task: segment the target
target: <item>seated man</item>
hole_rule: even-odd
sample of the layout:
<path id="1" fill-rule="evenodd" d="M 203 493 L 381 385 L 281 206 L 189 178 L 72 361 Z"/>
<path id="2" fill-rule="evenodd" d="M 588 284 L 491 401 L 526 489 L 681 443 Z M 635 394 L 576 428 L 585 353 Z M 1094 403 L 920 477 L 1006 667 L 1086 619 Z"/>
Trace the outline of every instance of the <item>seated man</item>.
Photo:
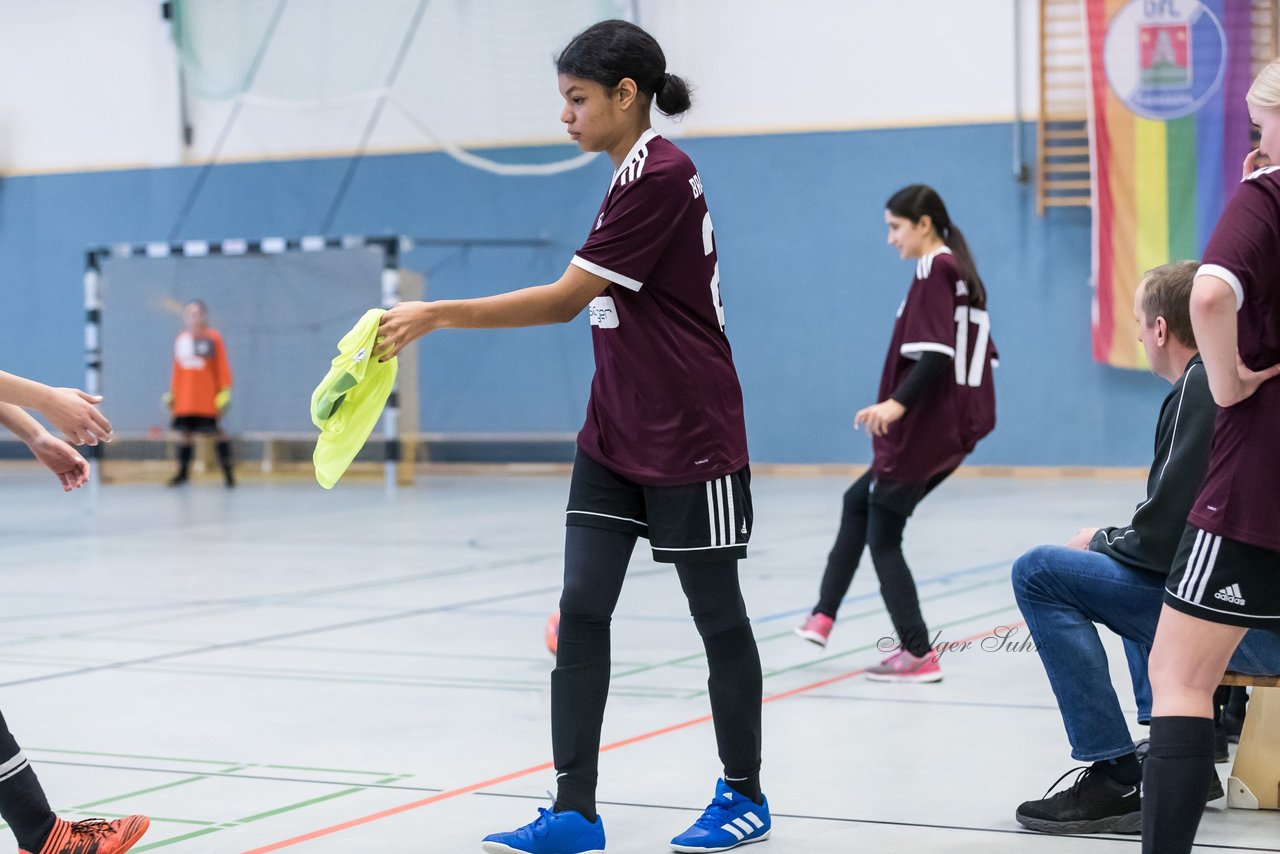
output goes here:
<path id="1" fill-rule="evenodd" d="M 1135 295 L 1134 312 L 1151 371 L 1174 385 L 1161 410 L 1146 495 L 1128 526 L 1081 531 L 1064 547 L 1041 545 L 1015 561 L 1012 576 L 1014 592 L 1054 691 L 1075 759 L 1092 763 L 1069 789 L 1041 800 L 1024 802 L 1017 810 L 1016 819 L 1029 829 L 1057 833 L 1137 833 L 1141 828 L 1140 763 L 1110 677 L 1107 658 L 1095 624 L 1101 624 L 1123 637 L 1138 698 L 1140 720 L 1151 716 L 1145 666 L 1162 606 L 1165 582 L 1208 461 L 1216 411 L 1189 319 L 1189 298 L 1197 262 L 1183 261 L 1149 270 Z M 1280 638 L 1264 631 L 1249 631 L 1231 662 L 1231 669 L 1253 674 L 1280 673 Z"/>

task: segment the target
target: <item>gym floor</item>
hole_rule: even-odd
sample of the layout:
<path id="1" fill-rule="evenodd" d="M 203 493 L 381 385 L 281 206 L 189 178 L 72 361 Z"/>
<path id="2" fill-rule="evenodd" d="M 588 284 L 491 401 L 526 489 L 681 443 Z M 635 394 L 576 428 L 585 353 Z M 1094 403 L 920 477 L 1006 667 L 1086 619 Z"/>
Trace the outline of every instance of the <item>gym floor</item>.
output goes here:
<path id="1" fill-rule="evenodd" d="M 5 467 L 4 572 L 0 653 L 3 711 L 60 814 L 73 818 L 143 812 L 154 820 L 138 852 L 472 852 L 485 834 L 531 821 L 550 787 L 549 656 L 541 635 L 559 590 L 566 475 L 427 476 L 390 498 L 379 483 L 344 483 L 329 493 L 308 482 L 246 482 L 231 492 L 208 480 L 177 491 L 146 484 L 104 486 L 67 496 L 34 467 Z M 1008 579 L 1012 559 L 1033 544 L 1064 541 L 1081 526 L 1125 522 L 1143 492 L 1140 480 L 955 478 L 926 500 L 907 529 L 906 548 L 931 628 L 945 641 L 1006 637 L 944 654 L 942 684 L 882 686 L 860 678 L 889 627 L 870 563 L 862 568 L 825 652 L 790 633 L 812 604 L 838 515 L 845 478 L 758 476 L 754 481 L 756 528 L 743 579 L 765 668 L 764 786 L 774 812 L 774 835 L 760 853 L 1138 851 L 1136 837 L 1055 838 L 1023 831 L 1012 816 L 1019 801 L 1036 798 L 1073 763 L 1049 687 L 1015 605 Z M 671 568 L 653 563 L 641 542 L 614 623 L 614 671 L 599 794 L 611 854 L 663 851 L 709 801 L 718 772 L 700 644 Z M 1197 850 L 1280 851 L 1275 814 L 1224 809 L 1221 801 L 1207 809 Z M 1118 693 L 1133 702 L 1118 644 L 1112 644 Z"/>

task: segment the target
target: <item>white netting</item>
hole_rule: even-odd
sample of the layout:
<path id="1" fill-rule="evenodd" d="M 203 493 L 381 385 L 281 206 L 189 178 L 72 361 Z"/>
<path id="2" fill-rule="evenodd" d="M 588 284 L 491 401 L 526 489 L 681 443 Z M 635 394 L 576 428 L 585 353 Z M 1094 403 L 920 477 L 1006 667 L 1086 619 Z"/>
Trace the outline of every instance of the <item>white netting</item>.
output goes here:
<path id="1" fill-rule="evenodd" d="M 309 414 L 310 394 L 327 369 L 339 339 L 368 308 L 379 305 L 383 254 L 372 248 L 227 257 L 106 258 L 102 263 L 102 388 L 110 401 L 113 426 L 121 434 L 138 435 L 167 427 L 169 416 L 160 399 L 169 386 L 174 337 L 181 331 L 181 308 L 190 299 L 201 299 L 209 305 L 210 324 L 223 335 L 235 380 L 232 404 L 223 422 L 230 431 L 286 433 L 312 430 Z"/>
<path id="2" fill-rule="evenodd" d="M 386 86 L 421 0 L 221 0 L 217 2 L 179 2 L 178 45 L 197 130 L 197 147 L 207 147 L 234 103 L 241 108 L 223 156 L 329 151 L 348 152 L 358 144 L 379 102 L 386 99 L 369 150 L 437 147 L 471 167 L 506 175 L 545 174 L 577 168 L 593 159 L 568 147 L 565 136 L 558 118 L 562 105 L 556 84 L 553 58 L 575 33 L 606 17 L 631 17 L 631 0 L 430 0 L 408 46 L 394 84 Z M 516 154 L 484 152 L 488 148 L 531 146 Z"/>

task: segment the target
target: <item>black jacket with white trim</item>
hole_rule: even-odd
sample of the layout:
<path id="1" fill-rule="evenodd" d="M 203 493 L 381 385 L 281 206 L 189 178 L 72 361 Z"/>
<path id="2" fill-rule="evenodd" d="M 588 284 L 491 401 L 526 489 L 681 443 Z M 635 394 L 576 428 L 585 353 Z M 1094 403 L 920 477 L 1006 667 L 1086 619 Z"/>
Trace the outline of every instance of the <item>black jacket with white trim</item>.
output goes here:
<path id="1" fill-rule="evenodd" d="M 1128 526 L 1102 528 L 1091 539 L 1090 550 L 1104 554 L 1125 565 L 1165 575 L 1169 573 L 1191 509 L 1207 469 L 1217 409 L 1212 397 L 1202 360 L 1198 354 L 1189 361 L 1186 369 L 1162 404 L 1155 440 L 1155 456 L 1147 481 L 1147 499 L 1137 506 L 1132 520 Z"/>

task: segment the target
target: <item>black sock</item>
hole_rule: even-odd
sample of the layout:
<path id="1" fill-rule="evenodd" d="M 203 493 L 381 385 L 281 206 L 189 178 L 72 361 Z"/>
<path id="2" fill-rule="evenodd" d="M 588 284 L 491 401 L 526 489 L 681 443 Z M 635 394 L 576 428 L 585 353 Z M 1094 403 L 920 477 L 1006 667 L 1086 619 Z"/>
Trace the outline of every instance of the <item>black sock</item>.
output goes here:
<path id="1" fill-rule="evenodd" d="M 611 661 L 610 620 L 562 613 L 560 617 L 556 666 L 552 674 L 552 741 L 558 788 L 553 810 L 557 812 L 575 810 L 593 823 L 597 818 L 595 796 L 601 728 L 608 693 Z"/>
<path id="2" fill-rule="evenodd" d="M 749 623 L 703 638 L 709 669 L 708 687 L 719 754 L 725 770 L 724 779 L 731 788 L 758 804 L 762 803 L 760 782 L 762 673 L 758 649 Z"/>
<path id="3" fill-rule="evenodd" d="M 221 468 L 222 468 L 226 482 L 231 483 L 234 481 L 230 440 L 224 439 L 216 441 L 216 454 Z"/>
<path id="4" fill-rule="evenodd" d="M 189 470 L 193 455 L 194 448 L 192 444 L 180 444 L 178 447 L 178 455 L 179 469 L 175 479 L 186 480 L 189 475 Z"/>
<path id="5" fill-rule="evenodd" d="M 763 802 L 763 796 L 760 781 L 760 774 L 757 772 L 742 778 L 725 777 L 725 783 L 736 792 L 748 798 L 754 803 L 760 806 Z"/>
<path id="6" fill-rule="evenodd" d="M 0 714 L 0 807 L 0 814 L 13 832 L 21 849 L 34 852 L 39 850 L 52 829 L 56 818 L 50 807 L 34 771 L 30 766 Z"/>
<path id="7" fill-rule="evenodd" d="M 1100 760 L 1093 763 L 1093 768 L 1099 771 L 1116 783 L 1127 786 L 1137 785 L 1142 780 L 1142 769 L 1135 752 L 1131 752 L 1125 755 L 1108 760 Z"/>
<path id="8" fill-rule="evenodd" d="M 1144 767 L 1142 798 L 1142 851 L 1146 854 L 1180 854 L 1191 851 L 1206 799 L 1214 764 L 1213 743 L 1213 721 L 1208 718 L 1177 716 L 1162 716 L 1152 718 L 1150 748 Z"/>

